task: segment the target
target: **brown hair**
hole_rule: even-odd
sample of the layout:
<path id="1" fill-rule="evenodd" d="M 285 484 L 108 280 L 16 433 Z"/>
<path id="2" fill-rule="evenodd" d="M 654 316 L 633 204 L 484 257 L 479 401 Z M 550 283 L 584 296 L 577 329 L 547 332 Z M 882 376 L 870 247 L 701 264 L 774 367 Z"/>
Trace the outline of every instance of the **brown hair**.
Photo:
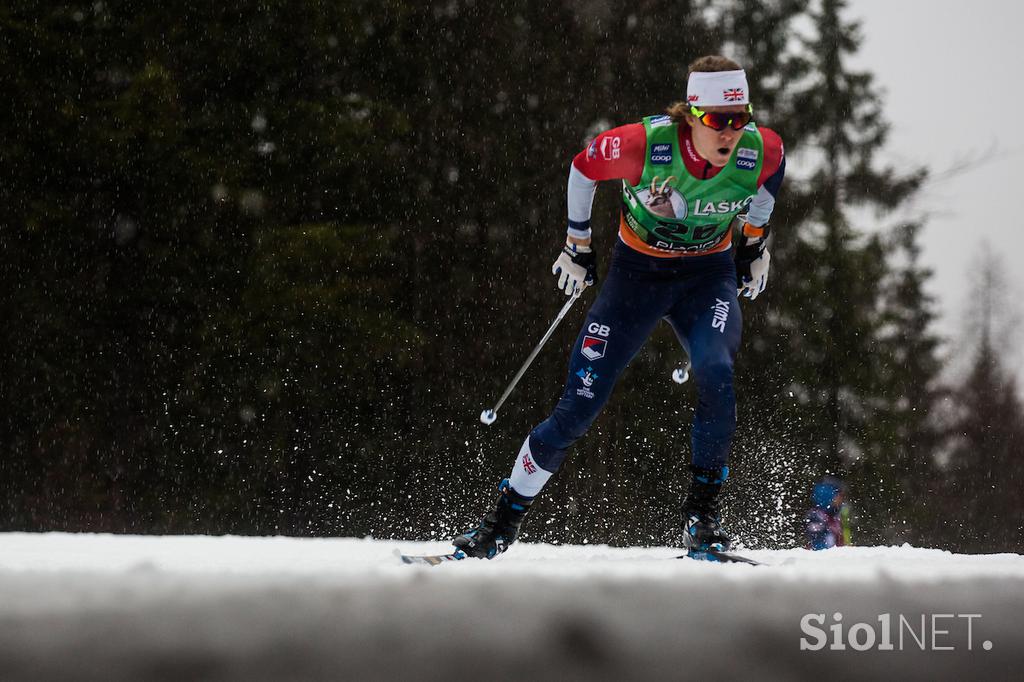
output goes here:
<path id="1" fill-rule="evenodd" d="M 698 58 L 689 64 L 687 75 L 687 81 L 693 72 L 714 72 L 738 70 L 743 69 L 737 62 L 724 56 L 716 55 L 706 55 Z M 684 123 L 685 115 L 689 113 L 690 109 L 689 103 L 685 101 L 676 101 L 666 109 L 666 113 L 671 117 L 674 123 Z"/>

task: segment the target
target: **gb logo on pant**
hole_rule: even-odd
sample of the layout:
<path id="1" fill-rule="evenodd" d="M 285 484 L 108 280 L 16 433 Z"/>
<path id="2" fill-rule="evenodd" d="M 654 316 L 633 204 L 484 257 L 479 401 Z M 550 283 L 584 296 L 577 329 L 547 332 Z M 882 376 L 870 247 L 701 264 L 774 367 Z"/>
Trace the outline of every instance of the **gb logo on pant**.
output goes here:
<path id="1" fill-rule="evenodd" d="M 591 361 L 604 357 L 607 345 L 607 340 L 593 336 L 584 336 L 581 352 L 582 355 Z"/>

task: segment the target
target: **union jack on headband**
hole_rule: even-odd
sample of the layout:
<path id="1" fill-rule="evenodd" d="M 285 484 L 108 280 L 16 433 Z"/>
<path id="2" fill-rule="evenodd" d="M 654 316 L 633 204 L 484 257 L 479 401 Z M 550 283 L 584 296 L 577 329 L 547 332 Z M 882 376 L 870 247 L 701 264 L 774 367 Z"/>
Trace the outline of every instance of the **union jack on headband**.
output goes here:
<path id="1" fill-rule="evenodd" d="M 743 99 L 743 89 L 737 88 L 727 89 L 723 91 L 723 96 L 726 101 L 737 101 Z"/>

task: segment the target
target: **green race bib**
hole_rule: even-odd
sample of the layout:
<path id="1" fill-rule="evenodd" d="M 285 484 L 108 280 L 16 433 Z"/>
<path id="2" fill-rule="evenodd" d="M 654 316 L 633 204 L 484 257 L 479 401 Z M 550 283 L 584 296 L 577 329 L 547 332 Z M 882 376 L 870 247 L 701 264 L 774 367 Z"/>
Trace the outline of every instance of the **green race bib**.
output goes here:
<path id="1" fill-rule="evenodd" d="M 623 214 L 627 226 L 647 245 L 660 250 L 697 253 L 712 250 L 726 239 L 732 219 L 744 211 L 756 194 L 763 161 L 763 141 L 753 122 L 744 128 L 742 136 L 726 166 L 710 179 L 702 180 L 693 177 L 686 168 L 679 142 L 678 127 L 667 115 L 643 118 L 647 139 L 645 163 L 640 183 L 634 187 L 623 181 Z"/>

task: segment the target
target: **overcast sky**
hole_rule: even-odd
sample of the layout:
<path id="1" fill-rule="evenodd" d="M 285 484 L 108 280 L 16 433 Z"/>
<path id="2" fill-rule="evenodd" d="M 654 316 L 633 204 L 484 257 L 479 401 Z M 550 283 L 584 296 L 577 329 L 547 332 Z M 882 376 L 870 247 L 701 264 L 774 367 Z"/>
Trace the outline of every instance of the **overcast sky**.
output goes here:
<path id="1" fill-rule="evenodd" d="M 927 215 L 923 259 L 935 272 L 930 291 L 936 297 L 943 317 L 937 329 L 951 338 L 958 333 L 966 301 L 964 286 L 982 238 L 987 239 L 996 253 L 1001 254 L 1013 287 L 1004 300 L 1019 311 L 1024 304 L 1016 292 L 1024 292 L 1024 250 L 1020 242 L 1022 222 L 1019 203 L 1024 194 L 1024 137 L 1017 133 L 1024 96 L 1020 83 L 1024 74 L 1024 4 L 1009 0 L 850 0 L 845 18 L 860 20 L 863 43 L 852 67 L 871 71 L 882 90 L 892 134 L 881 160 L 903 168 L 925 165 L 938 177 L 919 196 L 911 210 Z M 1024 330 L 1018 330 L 1016 347 L 1024 346 Z M 1022 355 L 1018 353 L 1011 363 L 1020 372 Z M 975 162 L 963 169 L 966 159 Z"/>

